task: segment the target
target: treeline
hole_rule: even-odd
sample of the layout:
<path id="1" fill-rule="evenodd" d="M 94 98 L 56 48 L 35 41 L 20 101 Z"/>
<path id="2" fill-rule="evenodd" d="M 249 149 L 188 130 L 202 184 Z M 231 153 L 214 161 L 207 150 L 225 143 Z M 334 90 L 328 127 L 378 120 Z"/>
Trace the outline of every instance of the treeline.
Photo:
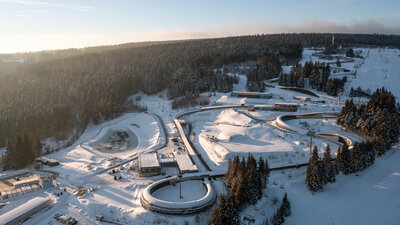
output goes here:
<path id="1" fill-rule="evenodd" d="M 307 176 L 306 180 L 311 191 L 313 192 L 323 190 L 324 185 L 329 182 L 333 182 L 336 180 L 330 179 L 340 172 L 345 175 L 358 172 L 367 168 L 373 164 L 376 156 L 382 155 L 396 143 L 397 143 L 400 132 L 399 113 L 400 108 L 395 103 L 395 98 L 392 93 L 383 88 L 375 90 L 369 102 L 363 105 L 356 106 L 352 100 L 347 100 L 338 117 L 337 123 L 358 133 L 365 136 L 368 140 L 361 142 L 355 142 L 350 150 L 346 144 L 338 150 L 336 159 L 333 164 L 330 158 L 330 150 L 328 145 L 322 162 L 318 157 L 318 151 L 314 145 L 314 150 L 307 169 Z"/>
<path id="2" fill-rule="evenodd" d="M 22 65 L 11 74 L 0 76 L 0 147 L 5 146 L 5 140 L 9 137 L 22 134 L 25 129 L 31 136 L 42 138 L 53 137 L 59 140 L 78 134 L 86 127 L 89 122 L 98 123 L 115 117 L 127 110 L 143 110 L 139 107 L 130 107 L 126 102 L 126 98 L 140 91 L 146 94 L 155 94 L 167 89 L 168 97 L 173 98 L 184 96 L 198 96 L 203 92 L 226 92 L 231 91 L 235 78 L 219 72 L 216 68 L 222 68 L 223 65 L 254 61 L 268 54 L 291 56 L 292 46 L 299 46 L 290 39 L 284 40 L 274 36 L 263 35 L 188 41 L 112 50 L 78 55 L 67 58 L 59 58 L 51 60 L 41 60 L 36 63 L 29 63 Z M 174 107 L 178 107 L 184 103 L 176 101 Z"/>
<path id="3" fill-rule="evenodd" d="M 169 43 L 190 42 L 187 40 L 180 41 L 142 42 L 128 43 L 117 45 L 102 46 L 90 47 L 79 49 L 51 50 L 31 53 L 6 54 L 0 55 L 0 58 L 6 58 L 19 57 L 26 58 L 28 62 L 30 61 L 34 62 L 60 58 L 64 58 L 77 55 L 84 53 L 89 53 L 100 52 L 110 50 L 158 45 Z M 387 46 L 400 47 L 400 35 L 366 34 L 335 33 L 335 44 L 347 47 L 362 46 Z M 268 36 L 268 38 L 272 39 L 288 41 L 299 43 L 306 47 L 324 47 L 330 45 L 332 42 L 332 33 L 299 33 L 295 34 L 280 34 L 258 35 L 256 36 Z M 290 51 L 286 51 L 282 48 L 281 53 L 287 57 L 290 56 Z"/>
<path id="4" fill-rule="evenodd" d="M 241 224 L 239 214 L 243 208 L 249 204 L 255 204 L 262 196 L 262 190 L 265 188 L 268 181 L 270 171 L 268 161 L 261 158 L 257 161 L 252 155 L 249 155 L 246 161 L 243 157 L 241 161 L 238 156 L 234 157 L 233 161 L 229 161 L 228 170 L 226 176 L 227 182 L 230 189 L 228 196 L 221 195 L 218 204 L 214 209 L 210 220 L 212 224 L 216 225 L 235 224 Z"/>
<path id="5" fill-rule="evenodd" d="M 337 167 L 337 170 L 341 172 L 346 175 L 348 174 L 355 173 L 361 171 L 365 169 L 374 163 L 375 159 L 375 153 L 376 149 L 374 148 L 373 144 L 368 141 L 364 142 L 355 142 L 352 149 L 350 151 L 346 145 L 341 148 L 337 153 L 336 163 Z"/>
<path id="6" fill-rule="evenodd" d="M 25 130 L 32 135 L 40 138 L 53 137 L 60 140 L 81 132 L 89 122 L 98 123 L 102 121 L 116 117 L 126 110 L 126 98 L 140 91 L 146 94 L 154 94 L 167 89 L 170 98 L 175 98 L 183 96 L 198 96 L 200 92 L 213 91 L 227 92 L 231 90 L 235 79 L 215 70 L 223 65 L 257 60 L 267 54 L 283 54 L 289 56 L 292 43 L 291 39 L 284 40 L 275 36 L 264 35 L 188 41 L 114 50 L 77 55 L 67 58 L 48 60 L 39 60 L 40 62 L 21 65 L 14 71 L 0 76 L 0 147 L 6 146 L 6 138 L 21 134 Z M 142 108 L 128 106 L 129 110 Z"/>
<path id="7" fill-rule="evenodd" d="M 332 79 L 329 78 L 330 74 L 330 68 L 328 64 L 317 62 L 307 61 L 303 66 L 299 63 L 293 66 L 289 74 L 280 73 L 278 81 L 279 85 L 300 87 L 303 88 L 305 84 L 305 79 L 307 79 L 310 87 L 319 91 L 323 91 L 332 96 L 337 96 L 338 93 L 343 91 L 344 84 L 347 80 L 347 77 L 343 77 L 341 80 L 336 78 Z"/>
<path id="8" fill-rule="evenodd" d="M 359 87 L 355 89 L 354 90 L 352 86 L 349 93 L 349 97 L 363 97 L 370 98 L 371 96 L 370 91 L 368 90 L 362 90 L 361 87 Z"/>
<path id="9" fill-rule="evenodd" d="M 338 151 L 335 159 L 332 161 L 329 144 L 326 148 L 323 159 L 319 159 L 317 147 L 314 145 L 312 156 L 309 161 L 307 172 L 306 180 L 310 189 L 313 193 L 323 190 L 325 185 L 329 183 L 334 183 L 336 180 L 336 175 L 340 172 L 345 175 L 356 173 L 365 169 L 374 163 L 375 159 L 375 155 L 377 150 L 373 144 L 368 141 L 364 142 L 355 142 L 352 149 L 350 151 L 347 145 L 343 145 Z"/>
<path id="10" fill-rule="evenodd" d="M 278 55 L 274 54 L 268 54 L 264 56 L 259 58 L 258 57 L 256 64 L 256 68 L 248 73 L 247 74 L 247 81 L 246 86 L 249 91 L 258 92 L 263 92 L 265 89 L 264 80 L 278 77 L 282 70 L 282 66 Z M 292 47 L 293 53 L 289 56 L 295 59 L 300 59 L 302 55 L 302 51 L 303 49 L 301 45 L 297 45 Z"/>
<path id="11" fill-rule="evenodd" d="M 372 46 L 385 46 L 400 47 L 400 35 L 393 35 L 371 34 L 353 34 L 339 33 L 335 33 L 335 44 L 338 46 L 349 47 Z M 323 47 L 331 45 L 332 41 L 332 33 L 300 33 L 298 34 L 293 34 L 292 38 L 295 40 L 300 40 L 303 46 L 312 47 Z"/>
<path id="12" fill-rule="evenodd" d="M 378 155 L 382 155 L 387 150 L 391 148 L 394 144 L 398 142 L 400 131 L 399 113 L 400 107 L 396 105 L 395 98 L 391 92 L 382 88 L 376 90 L 372 95 L 371 99 L 365 104 L 360 105 L 356 105 L 352 99 L 346 101 L 339 114 L 337 119 L 337 123 L 362 135 L 366 136 Z"/>
<path id="13" fill-rule="evenodd" d="M 36 156 L 40 155 L 42 146 L 38 138 L 33 136 L 29 136 L 27 132 L 25 132 L 21 135 L 17 135 L 7 138 L 7 149 L 6 154 L 1 156 L 2 166 L 2 170 L 13 169 L 20 169 L 33 162 Z"/>
<path id="14" fill-rule="evenodd" d="M 187 94 L 186 96 L 175 98 L 172 102 L 172 106 L 171 104 L 172 109 L 175 109 L 189 107 L 200 105 L 208 105 L 210 101 L 210 98 L 207 96 L 203 96 Z"/>

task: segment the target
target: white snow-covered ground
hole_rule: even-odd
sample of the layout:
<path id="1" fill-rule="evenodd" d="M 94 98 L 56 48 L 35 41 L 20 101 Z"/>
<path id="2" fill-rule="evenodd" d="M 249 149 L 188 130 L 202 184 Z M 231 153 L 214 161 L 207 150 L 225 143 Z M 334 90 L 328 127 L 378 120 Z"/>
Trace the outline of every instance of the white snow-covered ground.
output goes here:
<path id="1" fill-rule="evenodd" d="M 331 184 L 325 185 L 324 192 L 319 192 L 312 195 L 305 182 L 306 168 L 292 169 L 281 171 L 273 171 L 270 176 L 268 185 L 264 193 L 264 197 L 254 205 L 247 207 L 242 214 L 253 216 L 256 220 L 254 224 L 261 224 L 268 218 L 273 216 L 280 204 L 273 201 L 275 196 L 279 202 L 286 192 L 291 205 L 291 216 L 285 218 L 285 224 L 292 225 L 302 224 L 317 225 L 324 224 L 345 225 L 352 224 L 375 225 L 395 225 L 399 224 L 400 216 L 397 211 L 400 206 L 399 198 L 397 193 L 400 187 L 400 166 L 399 162 L 400 158 L 399 145 L 382 157 L 377 158 L 374 165 L 359 173 L 356 177 L 355 174 L 347 175 L 340 175 L 336 177 L 336 182 Z"/>
<path id="2" fill-rule="evenodd" d="M 382 157 L 377 159 L 374 165 L 359 174 L 359 176 L 351 175 L 338 175 L 336 183 L 326 185 L 324 192 L 312 195 L 308 190 L 304 182 L 304 178 L 305 170 L 297 180 L 293 179 L 287 186 L 286 190 L 279 190 L 287 192 L 292 205 L 292 215 L 286 219 L 285 224 L 307 224 L 311 225 L 326 224 L 344 225 L 351 224 L 376 225 L 394 225 L 399 224 L 400 216 L 397 211 L 400 206 L 400 200 L 398 194 L 398 190 L 400 190 L 400 154 L 398 147 L 393 150 Z M 277 172 L 277 176 L 282 175 Z M 282 178 L 276 178 L 277 180 Z"/>
<path id="3" fill-rule="evenodd" d="M 310 119 L 292 120 L 286 121 L 304 132 L 295 133 L 283 131 L 274 127 L 263 121 L 258 122 L 233 109 L 222 110 L 206 111 L 190 115 L 186 117 L 186 121 L 192 124 L 194 133 L 199 135 L 193 136 L 193 141 L 198 150 L 207 155 L 209 159 L 207 163 L 216 169 L 221 166 L 226 168 L 228 159 L 232 159 L 234 155 L 245 156 L 250 153 L 256 157 L 268 158 L 271 167 L 276 167 L 304 163 L 308 161 L 309 155 L 309 137 L 304 134 L 308 131 L 306 127 L 302 126 L 298 121 L 308 121 L 310 130 L 315 129 L 318 133 L 335 134 L 346 136 L 353 140 L 363 140 L 351 132 L 345 132 L 335 125 L 334 119 Z M 328 143 L 334 153 L 339 147 L 338 143 L 326 141 L 322 139 L 314 138 L 313 144 L 317 146 L 322 152 L 326 147 Z M 263 114 L 259 113 L 259 118 L 265 118 Z M 275 115 L 279 112 L 269 112 Z M 264 114 L 268 114 L 267 110 Z"/>
<path id="4" fill-rule="evenodd" d="M 346 89 L 349 93 L 351 87 L 355 88 L 360 87 L 364 90 L 370 89 L 372 94 L 377 88 L 385 87 L 385 89 L 390 90 L 396 97 L 398 101 L 400 98 L 400 90 L 399 86 L 400 82 L 400 50 L 396 49 L 378 48 L 373 48 L 369 49 L 363 49 L 363 55 L 366 59 L 362 61 L 355 78 L 350 78 L 348 83 L 346 85 Z"/>

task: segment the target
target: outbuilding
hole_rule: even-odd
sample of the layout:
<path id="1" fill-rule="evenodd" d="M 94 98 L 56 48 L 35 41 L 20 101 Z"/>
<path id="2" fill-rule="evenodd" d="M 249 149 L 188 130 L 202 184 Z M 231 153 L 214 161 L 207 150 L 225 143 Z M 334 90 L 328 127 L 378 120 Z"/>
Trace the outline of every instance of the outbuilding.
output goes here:
<path id="1" fill-rule="evenodd" d="M 53 179 L 52 176 L 42 176 L 44 177 L 40 177 L 40 185 L 42 189 L 44 189 L 54 187 Z"/>
<path id="2" fill-rule="evenodd" d="M 233 91 L 232 93 L 231 91 L 231 96 L 234 97 L 240 97 L 253 98 L 257 98 L 268 99 L 272 98 L 272 94 L 271 93 L 257 92 L 245 92 Z"/>
<path id="3" fill-rule="evenodd" d="M 161 169 L 159 161 L 156 153 L 149 153 L 147 154 L 140 154 L 138 162 L 139 166 L 139 176 L 144 177 L 160 175 L 161 173 Z"/>
<path id="4" fill-rule="evenodd" d="M 288 111 L 293 112 L 298 110 L 299 105 L 295 103 L 275 103 L 275 105 L 274 105 L 276 110 L 281 111 Z"/>
<path id="5" fill-rule="evenodd" d="M 21 223 L 36 213 L 44 209 L 50 205 L 51 203 L 51 199 L 47 197 L 47 198 L 40 197 L 36 197 L 34 198 L 29 200 L 23 204 L 7 212 L 2 215 L 0 215 L 0 223 L 6 225 L 13 225 Z"/>
<path id="6" fill-rule="evenodd" d="M 310 97 L 302 96 L 294 96 L 294 100 L 295 99 L 303 101 L 310 101 Z"/>

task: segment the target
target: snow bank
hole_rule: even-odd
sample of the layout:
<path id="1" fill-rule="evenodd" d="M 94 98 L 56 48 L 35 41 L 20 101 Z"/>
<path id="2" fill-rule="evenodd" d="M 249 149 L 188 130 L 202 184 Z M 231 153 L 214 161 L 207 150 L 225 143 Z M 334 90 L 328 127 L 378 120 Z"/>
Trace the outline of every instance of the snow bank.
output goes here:
<path id="1" fill-rule="evenodd" d="M 252 122 L 252 119 L 240 113 L 239 113 L 232 109 L 228 109 L 223 111 L 219 114 L 216 121 L 214 122 L 219 123 L 225 123 L 230 124 L 228 123 L 233 123 L 237 125 L 247 125 Z"/>

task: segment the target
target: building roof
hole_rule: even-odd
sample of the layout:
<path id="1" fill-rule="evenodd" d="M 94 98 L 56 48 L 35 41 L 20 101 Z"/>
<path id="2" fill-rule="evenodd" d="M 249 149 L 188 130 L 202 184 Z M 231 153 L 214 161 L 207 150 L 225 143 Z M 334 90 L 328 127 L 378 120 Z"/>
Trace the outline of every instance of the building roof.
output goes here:
<path id="1" fill-rule="evenodd" d="M 30 179 L 22 180 L 14 182 L 13 181 L 13 186 L 17 186 L 25 184 L 29 184 L 39 182 L 39 179 L 37 178 L 32 178 Z"/>
<path id="2" fill-rule="evenodd" d="M 150 153 L 146 154 L 140 154 L 139 159 L 139 164 L 141 168 L 146 167 L 160 167 L 160 166 L 157 155 L 156 153 Z"/>
<path id="3" fill-rule="evenodd" d="M 46 157 L 41 157 L 37 159 L 41 161 L 43 162 L 52 163 L 59 163 L 59 161 L 58 160 Z"/>
<path id="4" fill-rule="evenodd" d="M 171 157 L 166 157 L 168 158 L 161 158 L 160 157 L 159 162 L 164 163 L 174 163 L 175 161 L 175 159 Z"/>
<path id="5" fill-rule="evenodd" d="M 197 166 L 193 164 L 191 159 L 190 159 L 189 155 L 183 154 L 179 154 L 176 152 L 174 152 L 174 156 L 175 158 L 180 171 L 183 172 L 197 172 L 198 170 Z"/>
<path id="6" fill-rule="evenodd" d="M 298 104 L 296 103 L 275 103 L 275 105 L 287 105 L 290 106 L 288 105 L 293 106 L 298 106 Z"/>
<path id="7" fill-rule="evenodd" d="M 46 203 L 51 200 L 49 198 L 37 197 L 34 198 L 29 200 L 25 203 L 7 212 L 0 216 L 0 220 L 2 224 L 6 224 L 10 222 L 28 212 Z"/>
<path id="8" fill-rule="evenodd" d="M 272 95 L 271 93 L 259 92 L 246 92 L 234 91 L 231 93 L 237 94 L 252 95 Z"/>

